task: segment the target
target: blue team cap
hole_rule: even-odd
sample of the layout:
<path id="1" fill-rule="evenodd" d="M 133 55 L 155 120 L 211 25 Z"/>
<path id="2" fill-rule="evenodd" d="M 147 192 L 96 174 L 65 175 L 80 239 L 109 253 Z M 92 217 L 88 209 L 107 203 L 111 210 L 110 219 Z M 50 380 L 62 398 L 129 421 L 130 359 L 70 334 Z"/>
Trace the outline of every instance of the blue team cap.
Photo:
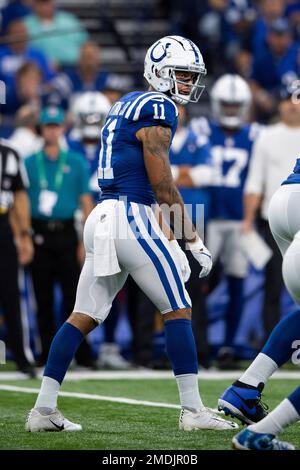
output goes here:
<path id="1" fill-rule="evenodd" d="M 285 100 L 291 99 L 293 96 L 297 96 L 297 100 L 299 98 L 300 90 L 300 80 L 295 80 L 288 84 L 283 84 L 279 87 L 278 92 L 278 98 L 280 101 Z"/>
<path id="2" fill-rule="evenodd" d="M 42 109 L 39 122 L 42 125 L 52 124 L 61 125 L 64 123 L 65 118 L 63 109 L 59 107 L 53 106 L 49 106 L 47 107 Z"/>
<path id="3" fill-rule="evenodd" d="M 269 25 L 269 32 L 280 34 L 290 33 L 291 31 L 291 27 L 288 21 L 284 18 L 278 18 Z"/>

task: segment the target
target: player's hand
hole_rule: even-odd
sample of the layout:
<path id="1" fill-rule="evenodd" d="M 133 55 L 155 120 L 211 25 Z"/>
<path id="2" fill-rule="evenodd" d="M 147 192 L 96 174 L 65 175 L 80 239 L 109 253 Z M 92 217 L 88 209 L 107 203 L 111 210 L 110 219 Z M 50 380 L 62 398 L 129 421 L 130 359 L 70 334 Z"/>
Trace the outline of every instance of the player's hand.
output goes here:
<path id="1" fill-rule="evenodd" d="M 175 240 L 171 240 L 170 242 L 170 246 L 175 257 L 178 262 L 183 277 L 184 283 L 186 283 L 190 277 L 191 271 L 188 260 L 184 252 L 180 247 L 177 241 Z"/>
<path id="2" fill-rule="evenodd" d="M 208 249 L 204 246 L 203 242 L 199 239 L 199 240 L 193 243 L 187 243 L 188 246 L 191 251 L 191 252 L 194 257 L 198 262 L 202 268 L 199 275 L 200 278 L 206 277 L 210 272 L 212 268 L 212 258 L 210 253 Z"/>
<path id="3" fill-rule="evenodd" d="M 242 222 L 241 227 L 241 233 L 244 235 L 246 235 L 253 231 L 254 229 L 253 223 L 248 221 L 249 220 L 244 219 Z"/>
<path id="4" fill-rule="evenodd" d="M 32 261 L 34 254 L 34 250 L 32 241 L 30 237 L 26 236 L 27 237 L 20 237 L 16 242 L 19 263 L 23 266 L 27 265 L 28 264 Z"/>

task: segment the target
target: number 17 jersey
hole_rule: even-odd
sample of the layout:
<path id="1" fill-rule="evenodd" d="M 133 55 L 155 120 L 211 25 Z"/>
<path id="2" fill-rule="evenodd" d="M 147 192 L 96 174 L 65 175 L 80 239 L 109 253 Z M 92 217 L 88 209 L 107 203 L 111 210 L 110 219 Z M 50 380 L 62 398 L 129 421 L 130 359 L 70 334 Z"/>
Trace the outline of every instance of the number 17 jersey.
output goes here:
<path id="1" fill-rule="evenodd" d="M 101 190 L 100 200 L 126 198 L 128 202 L 134 202 L 149 205 L 155 203 L 155 197 L 150 184 L 144 162 L 142 142 L 137 139 L 136 134 L 139 129 L 152 126 L 166 126 L 171 128 L 172 140 L 177 127 L 178 111 L 174 102 L 164 94 L 157 92 L 133 92 L 124 96 L 111 108 L 101 133 L 102 141 L 99 158 L 98 177 L 98 183 Z"/>

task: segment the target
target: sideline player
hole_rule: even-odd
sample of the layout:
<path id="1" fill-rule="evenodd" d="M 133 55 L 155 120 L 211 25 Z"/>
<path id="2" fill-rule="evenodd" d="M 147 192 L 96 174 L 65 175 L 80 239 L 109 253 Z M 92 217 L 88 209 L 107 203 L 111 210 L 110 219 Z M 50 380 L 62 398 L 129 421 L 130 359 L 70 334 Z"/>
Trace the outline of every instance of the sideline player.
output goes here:
<path id="1" fill-rule="evenodd" d="M 176 129 L 178 112 L 174 101 L 180 104 L 198 101 L 204 88 L 201 82 L 206 72 L 202 56 L 197 46 L 189 40 L 178 36 L 167 36 L 154 43 L 146 53 L 144 75 L 150 86 L 148 92 L 135 92 L 125 95 L 111 108 L 102 131 L 102 143 L 99 160 L 98 178 L 101 189 L 101 202 L 92 212 L 85 225 L 84 234 L 86 258 L 79 281 L 74 311 L 53 339 L 39 395 L 34 407 L 30 412 L 26 424 L 27 431 L 78 431 L 82 427 L 65 419 L 56 408 L 59 389 L 73 356 L 84 336 L 105 320 L 110 310 L 112 301 L 130 274 L 163 315 L 165 325 L 166 347 L 178 386 L 182 409 L 180 414 L 179 427 L 185 430 L 199 429 L 232 430 L 237 425 L 221 418 L 203 405 L 198 388 L 198 371 L 197 354 L 191 324 L 191 303 L 184 284 L 189 275 L 189 267 L 187 259 L 168 227 L 164 224 L 159 210 L 153 211 L 151 206 L 157 204 L 165 209 L 172 207 L 172 221 L 175 233 L 182 233 L 189 248 L 201 267 L 200 276 L 206 276 L 212 268 L 211 257 L 191 222 L 172 177 L 168 155 L 169 147 Z"/>
<path id="2" fill-rule="evenodd" d="M 296 354 L 295 347 L 299 346 L 300 312 L 296 310 L 282 319 L 274 329 L 264 347 L 240 379 L 226 390 L 219 400 L 219 409 L 247 424 L 251 424 L 248 429 L 238 434 L 233 441 L 235 447 L 241 449 L 254 449 L 259 450 L 265 448 L 277 450 L 286 449 L 292 449 L 291 445 L 274 439 L 284 428 L 300 419 L 300 386 L 273 411 L 268 416 L 265 408 L 261 402 L 261 393 L 265 384 L 275 371 Z M 300 305 L 300 287 L 299 283 L 300 267 L 299 261 L 300 253 L 300 218 L 299 214 L 300 192 L 300 159 L 297 160 L 293 173 L 283 182 L 281 186 L 272 197 L 269 208 L 269 218 L 270 228 L 283 257 L 282 271 L 285 284 L 290 294 L 297 304 Z"/>
<path id="3" fill-rule="evenodd" d="M 258 135 L 260 127 L 257 123 L 248 123 L 252 97 L 251 91 L 246 81 L 237 74 L 225 74 L 218 79 L 212 88 L 210 95 L 211 101 L 212 119 L 201 118 L 192 120 L 191 125 L 197 134 L 207 136 L 211 145 L 212 160 L 215 172 L 213 185 L 210 191 L 211 196 L 210 217 L 207 232 L 207 244 L 214 263 L 220 258 L 226 275 L 228 299 L 224 315 L 225 323 L 225 335 L 222 347 L 218 350 L 218 364 L 220 368 L 229 369 L 236 367 L 236 359 L 234 343 L 243 309 L 244 285 L 244 280 L 248 273 L 248 261 L 243 249 L 241 234 L 244 215 L 243 204 L 243 192 L 249 166 L 253 144 Z"/>

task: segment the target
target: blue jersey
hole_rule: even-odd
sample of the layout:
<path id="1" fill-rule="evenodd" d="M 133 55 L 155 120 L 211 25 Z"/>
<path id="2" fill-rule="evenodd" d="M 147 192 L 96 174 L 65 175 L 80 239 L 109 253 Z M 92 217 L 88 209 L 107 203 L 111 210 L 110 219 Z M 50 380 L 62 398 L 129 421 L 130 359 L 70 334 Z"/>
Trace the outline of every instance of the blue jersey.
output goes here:
<path id="1" fill-rule="evenodd" d="M 124 96 L 111 108 L 101 133 L 102 141 L 99 159 L 98 176 L 98 183 L 101 190 L 101 200 L 108 199 L 118 199 L 125 196 L 129 202 L 135 202 L 148 205 L 155 203 L 155 197 L 150 184 L 144 162 L 142 142 L 137 139 L 136 134 L 139 129 L 151 126 L 167 126 L 171 128 L 173 138 L 177 125 L 178 110 L 174 102 L 164 94 L 156 92 L 133 92 Z"/>
<path id="2" fill-rule="evenodd" d="M 289 184 L 300 184 L 300 159 L 299 157 L 296 161 L 296 164 L 293 170 L 293 173 L 284 181 L 283 181 L 282 185 Z"/>
<path id="3" fill-rule="evenodd" d="M 176 136 L 170 149 L 169 157 L 171 165 L 177 166 L 186 165 L 190 166 L 203 165 L 212 166 L 211 155 L 211 151 L 209 142 L 206 136 L 200 136 L 200 139 L 190 128 L 184 128 L 180 137 L 179 145 L 177 145 Z M 209 213 L 209 204 L 210 198 L 208 189 L 195 187 L 191 188 L 178 187 L 184 202 L 190 210 L 190 215 L 194 224 L 196 224 L 198 216 L 202 215 L 196 211 L 198 205 L 203 204 L 205 211 L 205 217 L 207 220 Z"/>
<path id="4" fill-rule="evenodd" d="M 257 124 L 245 125 L 234 132 L 230 133 L 226 133 L 220 125 L 202 118 L 197 120 L 192 120 L 192 126 L 197 133 L 207 135 L 210 141 L 212 157 L 215 174 L 214 178 L 215 180 L 214 185 L 211 189 L 211 211 L 210 215 L 212 219 L 235 220 L 243 220 L 243 193 L 245 182 L 247 176 L 253 143 L 256 138 L 261 127 Z"/>

